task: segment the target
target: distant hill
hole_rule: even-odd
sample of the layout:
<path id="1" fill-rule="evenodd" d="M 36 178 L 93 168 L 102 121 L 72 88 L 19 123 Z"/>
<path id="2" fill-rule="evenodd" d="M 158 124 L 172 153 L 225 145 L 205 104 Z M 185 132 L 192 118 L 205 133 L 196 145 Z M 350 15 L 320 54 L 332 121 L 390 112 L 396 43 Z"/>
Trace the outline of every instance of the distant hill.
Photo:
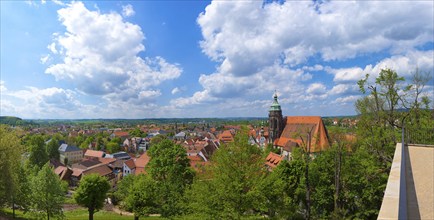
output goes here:
<path id="1" fill-rule="evenodd" d="M 31 122 L 30 122 L 17 117 L 11 116 L 0 116 L 0 124 L 5 124 L 13 126 L 24 125 L 30 125 L 35 123 Z"/>

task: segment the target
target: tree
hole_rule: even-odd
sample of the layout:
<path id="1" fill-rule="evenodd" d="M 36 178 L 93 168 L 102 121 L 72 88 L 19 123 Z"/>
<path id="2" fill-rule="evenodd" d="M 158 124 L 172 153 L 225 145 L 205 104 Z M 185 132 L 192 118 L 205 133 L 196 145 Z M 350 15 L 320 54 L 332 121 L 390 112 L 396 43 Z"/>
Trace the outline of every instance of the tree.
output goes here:
<path id="1" fill-rule="evenodd" d="M 38 173 L 32 180 L 31 184 L 33 201 L 32 206 L 35 211 L 42 216 L 46 215 L 48 220 L 51 217 L 63 217 L 62 205 L 64 203 L 67 184 L 62 182 L 59 178 L 54 172 L 47 162 Z"/>
<path id="2" fill-rule="evenodd" d="M 118 200 L 123 201 L 128 196 L 130 189 L 134 183 L 136 175 L 128 175 L 124 177 L 123 177 L 121 181 L 119 182 L 118 182 L 116 191 L 114 193 L 115 199 Z M 125 208 L 123 204 L 121 202 L 121 206 Z"/>
<path id="3" fill-rule="evenodd" d="M 357 126 L 357 133 L 360 140 L 364 142 L 359 144 L 364 146 L 381 161 L 386 172 L 388 172 L 393 155 L 395 145 L 400 140 L 401 128 L 405 127 L 409 128 L 411 133 L 418 133 L 422 130 L 426 130 L 425 138 L 421 141 L 427 142 L 432 137 L 428 131 L 434 124 L 428 110 L 420 108 L 423 107 L 427 108 L 430 101 L 428 97 L 423 95 L 424 84 L 429 80 L 430 76 L 420 74 L 418 70 L 414 73 L 412 82 L 405 85 L 405 79 L 401 77 L 394 71 L 390 69 L 382 69 L 374 83 L 369 84 L 369 75 L 358 82 L 360 90 L 364 94 L 368 92 L 368 96 L 359 99 L 356 103 L 356 109 L 360 116 L 360 120 Z"/>
<path id="4" fill-rule="evenodd" d="M 46 150 L 48 154 L 48 158 L 50 159 L 54 159 L 59 160 L 59 149 L 58 151 L 59 145 L 59 141 L 60 141 L 57 137 L 53 136 L 46 146 L 47 148 Z"/>
<path id="5" fill-rule="evenodd" d="M 89 220 L 93 220 L 93 214 L 98 211 L 103 207 L 105 198 L 107 193 L 110 188 L 110 184 L 105 177 L 102 177 L 97 174 L 91 174 L 83 177 L 80 181 L 79 186 L 74 194 L 74 198 L 77 203 L 78 204 L 88 208 L 89 216 Z"/>
<path id="6" fill-rule="evenodd" d="M 111 153 L 115 153 L 120 151 L 121 149 L 121 148 L 119 144 L 114 142 L 108 142 L 106 145 L 106 150 L 110 152 Z"/>
<path id="7" fill-rule="evenodd" d="M 33 166 L 36 166 L 41 169 L 48 160 L 48 155 L 46 149 L 44 140 L 42 136 L 40 135 L 35 135 L 37 136 L 32 136 L 29 142 L 30 153 L 29 158 L 29 164 Z"/>
<path id="8" fill-rule="evenodd" d="M 304 165 L 299 162 L 304 162 L 296 157 L 297 158 L 290 161 L 282 160 L 278 166 L 271 172 L 266 175 L 258 184 L 258 190 L 260 197 L 257 201 L 256 207 L 271 218 L 284 219 L 302 218 L 301 214 L 300 216 L 301 210 L 300 204 L 303 200 L 305 191 L 301 183 L 304 172 Z"/>
<path id="9" fill-rule="evenodd" d="M 164 135 L 158 134 L 160 135 L 157 135 L 151 138 L 150 142 L 151 146 L 154 145 L 155 145 L 161 142 L 162 141 L 167 139 L 168 138 Z"/>
<path id="10" fill-rule="evenodd" d="M 150 148 L 148 152 L 150 160 L 147 166 L 147 172 L 155 182 L 156 181 L 158 193 L 157 202 L 160 214 L 165 217 L 182 213 L 181 201 L 186 187 L 192 183 L 194 175 L 194 171 L 190 167 L 189 161 L 185 149 L 179 145 L 175 145 L 172 141 L 165 139 Z"/>
<path id="11" fill-rule="evenodd" d="M 145 137 L 145 133 L 138 128 L 134 128 L 136 129 L 129 131 L 130 136 L 133 137 Z"/>
<path id="12" fill-rule="evenodd" d="M 16 132 L 4 125 L 0 125 L 0 168 L 1 172 L 0 179 L 0 206 L 8 204 L 13 208 L 13 216 L 15 219 L 15 208 L 17 205 L 25 209 L 28 207 L 29 200 L 28 197 L 28 187 L 26 175 L 24 175 L 23 168 L 21 161 L 21 155 L 23 152 L 23 147 L 20 140 L 16 134 Z"/>
<path id="13" fill-rule="evenodd" d="M 160 206 L 155 198 L 158 198 L 158 193 L 157 182 L 152 179 L 149 175 L 139 174 L 141 175 L 136 176 L 134 181 L 128 189 L 128 193 L 124 201 L 123 206 L 128 210 L 133 212 L 136 220 L 141 216 L 148 216 L 149 214 L 156 213 Z"/>
<path id="14" fill-rule="evenodd" d="M 235 138 L 234 142 L 226 145 L 222 145 L 217 152 L 215 152 L 212 158 L 212 164 L 208 172 L 211 172 L 211 177 L 208 179 L 197 179 L 193 185 L 192 189 L 200 191 L 200 194 L 191 193 L 191 207 L 195 213 L 204 213 L 206 218 L 221 219 L 227 219 L 240 218 L 248 211 L 253 211 L 259 199 L 259 196 L 256 187 L 257 184 L 263 176 L 265 171 L 263 163 L 264 163 L 261 150 L 258 147 L 250 145 L 248 142 L 247 131 L 242 134 L 238 134 Z"/>

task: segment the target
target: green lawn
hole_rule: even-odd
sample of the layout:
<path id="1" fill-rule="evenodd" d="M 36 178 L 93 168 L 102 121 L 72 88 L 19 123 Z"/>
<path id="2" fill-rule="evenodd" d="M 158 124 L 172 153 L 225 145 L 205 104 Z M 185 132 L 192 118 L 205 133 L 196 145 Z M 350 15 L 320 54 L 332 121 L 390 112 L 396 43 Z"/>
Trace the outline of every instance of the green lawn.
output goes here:
<path id="1" fill-rule="evenodd" d="M 94 214 L 94 220 L 127 220 L 132 220 L 135 218 L 132 216 L 122 216 L 118 214 L 113 212 L 104 211 L 100 211 Z M 65 219 L 72 220 L 84 220 L 88 219 L 88 211 L 83 208 L 65 212 Z M 21 211 L 17 211 L 16 209 L 16 219 L 22 220 L 25 219 L 36 219 L 36 217 L 31 213 L 27 213 L 25 214 Z M 12 219 L 12 209 L 6 208 L 1 208 L 0 211 L 0 219 L 6 218 L 7 219 Z M 156 217 L 142 217 L 139 219 L 151 219 L 149 220 L 156 219 L 162 219 L 164 218 Z"/>

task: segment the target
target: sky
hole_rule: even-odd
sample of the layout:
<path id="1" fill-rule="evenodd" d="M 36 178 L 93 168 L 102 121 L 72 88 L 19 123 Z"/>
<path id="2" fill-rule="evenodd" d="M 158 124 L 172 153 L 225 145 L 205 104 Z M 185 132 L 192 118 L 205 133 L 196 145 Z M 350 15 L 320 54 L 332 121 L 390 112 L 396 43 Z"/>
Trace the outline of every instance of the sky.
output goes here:
<path id="1" fill-rule="evenodd" d="M 383 68 L 391 68 L 409 81 L 416 70 L 434 75 L 434 2 L 430 1 L 251 1 L 64 1 L 57 0 L 7 1 L 1 0 L 1 100 L 0 115 L 16 116 L 27 119 L 159 118 L 204 117 L 267 117 L 273 94 L 277 92 L 284 115 L 297 116 L 305 115 L 336 116 L 357 114 L 354 102 L 363 96 L 356 83 L 368 74 L 374 79 Z M 434 92 L 433 79 L 425 88 L 425 94 L 432 98 Z"/>

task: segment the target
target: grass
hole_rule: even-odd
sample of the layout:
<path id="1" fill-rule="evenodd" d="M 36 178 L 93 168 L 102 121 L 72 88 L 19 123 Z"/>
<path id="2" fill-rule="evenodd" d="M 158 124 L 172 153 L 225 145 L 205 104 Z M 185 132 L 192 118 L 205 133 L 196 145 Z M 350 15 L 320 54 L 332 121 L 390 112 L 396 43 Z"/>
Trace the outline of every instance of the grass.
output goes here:
<path id="1" fill-rule="evenodd" d="M 30 213 L 24 213 L 23 211 L 19 210 L 15 210 L 15 214 L 16 218 L 14 218 L 19 220 L 23 219 L 37 219 Z M 12 219 L 13 213 L 12 215 L 13 211 L 11 208 L 0 208 L 0 219 L 6 218 L 7 219 Z"/>
<path id="2" fill-rule="evenodd" d="M 132 220 L 135 218 L 132 216 L 122 216 L 118 214 L 113 212 L 105 211 L 102 210 L 94 214 L 94 220 Z M 65 218 L 65 219 L 70 220 L 87 220 L 88 218 L 88 211 L 84 208 L 80 208 L 78 209 L 64 212 Z M 20 220 L 29 219 L 38 219 L 31 213 L 25 213 L 25 214 L 21 211 L 16 209 L 15 214 L 16 212 L 16 218 L 14 218 Z M 8 208 L 0 208 L 0 219 L 12 219 L 12 209 Z M 151 220 L 156 219 L 162 219 L 164 218 L 156 217 L 142 217 L 139 219 L 147 219 Z"/>

